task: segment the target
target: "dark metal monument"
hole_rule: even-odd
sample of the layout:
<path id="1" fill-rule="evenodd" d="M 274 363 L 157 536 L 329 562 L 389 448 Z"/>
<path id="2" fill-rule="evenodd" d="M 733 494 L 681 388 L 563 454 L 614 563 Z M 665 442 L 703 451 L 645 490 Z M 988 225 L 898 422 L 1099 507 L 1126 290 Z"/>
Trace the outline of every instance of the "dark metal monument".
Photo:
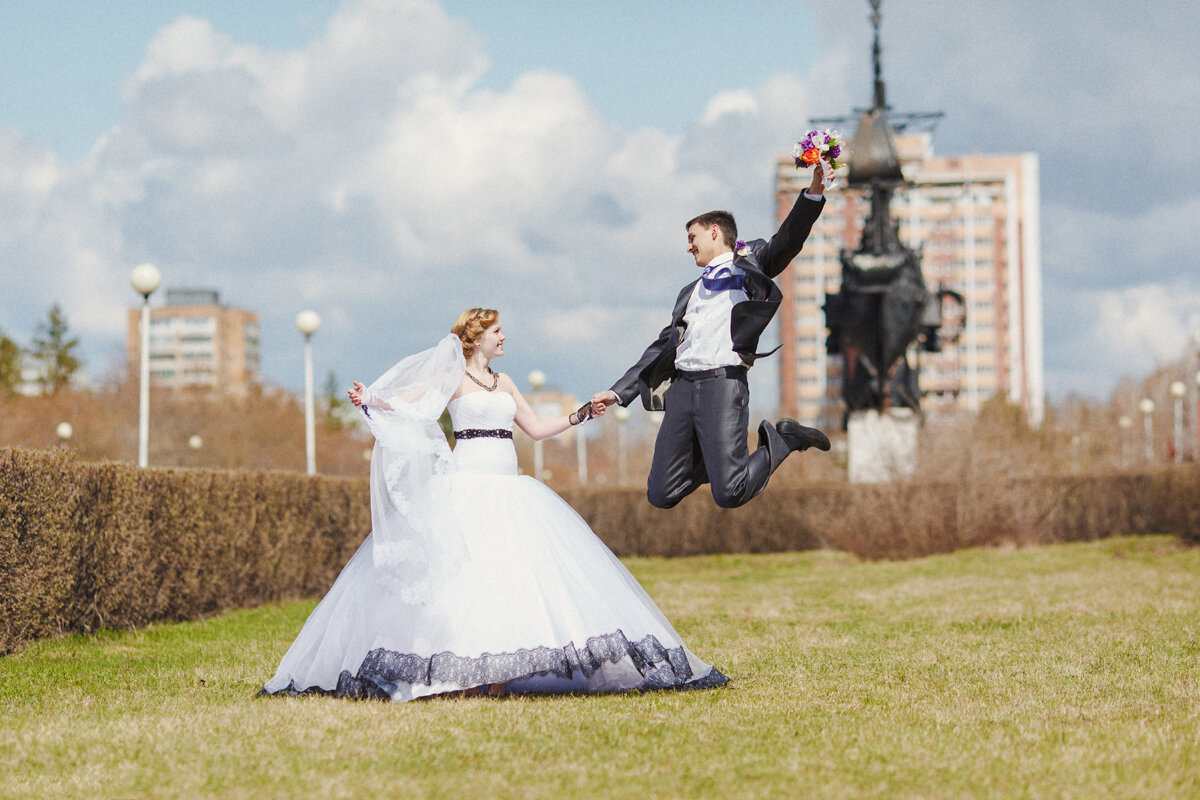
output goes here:
<path id="1" fill-rule="evenodd" d="M 961 295 L 944 288 L 933 294 L 927 289 L 921 268 L 921 252 L 905 246 L 899 239 L 898 224 L 890 215 L 890 202 L 896 190 L 905 185 L 894 140 L 895 133 L 914 123 L 932 124 L 943 115 L 939 112 L 890 116 L 881 72 L 880 23 L 879 0 L 871 0 L 873 31 L 874 101 L 871 108 L 860 111 L 852 140 L 847 183 L 851 189 L 862 189 L 869 195 L 870 208 L 858 250 L 841 250 L 842 280 L 840 292 L 826 295 L 827 352 L 844 358 L 843 394 L 848 416 L 856 411 L 908 408 L 919 412 L 918 362 L 909 363 L 908 348 L 915 342 L 922 351 L 937 352 L 941 350 L 942 302 L 948 295 L 961 302 Z M 813 123 L 848 123 L 850 118 L 814 119 Z"/>

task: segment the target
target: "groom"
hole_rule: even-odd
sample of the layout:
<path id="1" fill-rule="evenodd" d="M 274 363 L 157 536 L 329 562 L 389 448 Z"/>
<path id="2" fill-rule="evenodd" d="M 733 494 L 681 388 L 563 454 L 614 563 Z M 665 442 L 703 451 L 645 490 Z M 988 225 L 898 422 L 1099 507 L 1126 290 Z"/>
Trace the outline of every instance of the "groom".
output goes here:
<path id="1" fill-rule="evenodd" d="M 815 447 L 827 451 L 831 445 L 824 433 L 789 419 L 760 423 L 758 448 L 750 454 L 747 445 L 748 405 L 747 368 L 766 353 L 756 352 L 760 336 L 781 304 L 782 294 L 772 279 L 780 274 L 800 251 L 824 204 L 821 164 L 815 166 L 813 180 L 770 241 L 756 240 L 740 245 L 733 216 L 725 211 L 711 211 L 687 222 L 688 250 L 704 273 L 680 291 L 670 321 L 633 367 L 608 390 L 594 394 L 592 408 L 598 415 L 616 402 L 625 407 L 640 395 L 645 409 L 666 411 L 656 441 L 648 483 L 648 500 L 658 508 L 671 508 L 702 484 L 709 481 L 716 505 L 728 508 L 743 505 L 761 492 L 769 478 L 791 452 Z"/>

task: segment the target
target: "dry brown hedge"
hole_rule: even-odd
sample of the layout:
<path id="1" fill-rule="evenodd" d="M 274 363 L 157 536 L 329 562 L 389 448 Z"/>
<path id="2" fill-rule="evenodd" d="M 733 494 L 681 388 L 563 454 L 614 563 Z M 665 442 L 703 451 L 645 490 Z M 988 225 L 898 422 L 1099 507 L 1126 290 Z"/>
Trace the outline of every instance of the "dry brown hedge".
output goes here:
<path id="1" fill-rule="evenodd" d="M 1200 467 L 1193 464 L 1138 473 L 982 480 L 971 482 L 916 482 L 874 486 L 824 485 L 802 489 L 769 487 L 759 499 L 737 510 L 717 509 L 704 490 L 695 493 L 674 509 L 663 511 L 650 507 L 640 489 L 579 489 L 562 491 L 562 495 L 592 526 L 598 535 L 619 555 L 677 556 L 721 552 L 769 552 L 823 548 L 844 550 L 866 558 L 911 558 L 967 547 L 1094 540 L 1114 535 L 1172 533 L 1193 544 L 1200 543 Z"/>
<path id="2" fill-rule="evenodd" d="M 136 627 L 154 620 L 193 619 L 230 609 L 286 598 L 317 595 L 326 590 L 369 528 L 365 479 L 314 478 L 288 473 L 140 469 L 113 463 L 83 463 L 67 452 L 0 449 L 0 653 L 9 652 L 25 642 L 54 633 Z"/>
<path id="3" fill-rule="evenodd" d="M 123 464 L 82 462 L 68 451 L 0 449 L 0 653 L 10 652 L 26 642 L 55 633 L 136 627 L 155 620 L 193 619 L 232 608 L 324 593 L 369 529 L 367 480 L 249 471 L 138 469 Z M 720 552 L 770 552 L 828 547 L 870 558 L 905 558 L 950 551 L 961 547 L 1088 540 L 1119 534 L 1170 533 L 1200 544 L 1200 466 L 1187 465 L 1138 473 L 964 482 L 914 483 L 867 487 L 827 485 L 803 489 L 772 487 L 752 503 L 737 510 L 719 510 L 703 490 L 668 512 L 650 507 L 640 489 L 575 489 L 562 495 L 618 555 L 674 556 Z"/>

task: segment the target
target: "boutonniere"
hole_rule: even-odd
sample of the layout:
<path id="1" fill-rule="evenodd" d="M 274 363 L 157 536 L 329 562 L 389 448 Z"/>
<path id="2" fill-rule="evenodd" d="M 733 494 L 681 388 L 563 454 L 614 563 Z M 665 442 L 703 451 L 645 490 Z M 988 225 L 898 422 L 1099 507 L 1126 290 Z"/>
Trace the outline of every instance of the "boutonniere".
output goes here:
<path id="1" fill-rule="evenodd" d="M 735 244 L 735 255 L 744 257 L 749 255 L 750 251 L 746 244 L 743 240 L 737 240 Z"/>

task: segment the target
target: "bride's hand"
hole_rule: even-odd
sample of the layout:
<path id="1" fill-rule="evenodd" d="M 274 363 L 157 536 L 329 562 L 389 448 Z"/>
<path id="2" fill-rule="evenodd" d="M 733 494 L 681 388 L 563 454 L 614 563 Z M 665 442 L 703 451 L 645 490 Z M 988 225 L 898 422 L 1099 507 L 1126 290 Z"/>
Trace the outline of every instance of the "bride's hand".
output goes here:
<path id="1" fill-rule="evenodd" d="M 353 388 L 347 391 L 347 393 L 353 405 L 357 407 L 362 405 L 362 397 L 366 387 L 358 381 L 353 381 Z"/>

